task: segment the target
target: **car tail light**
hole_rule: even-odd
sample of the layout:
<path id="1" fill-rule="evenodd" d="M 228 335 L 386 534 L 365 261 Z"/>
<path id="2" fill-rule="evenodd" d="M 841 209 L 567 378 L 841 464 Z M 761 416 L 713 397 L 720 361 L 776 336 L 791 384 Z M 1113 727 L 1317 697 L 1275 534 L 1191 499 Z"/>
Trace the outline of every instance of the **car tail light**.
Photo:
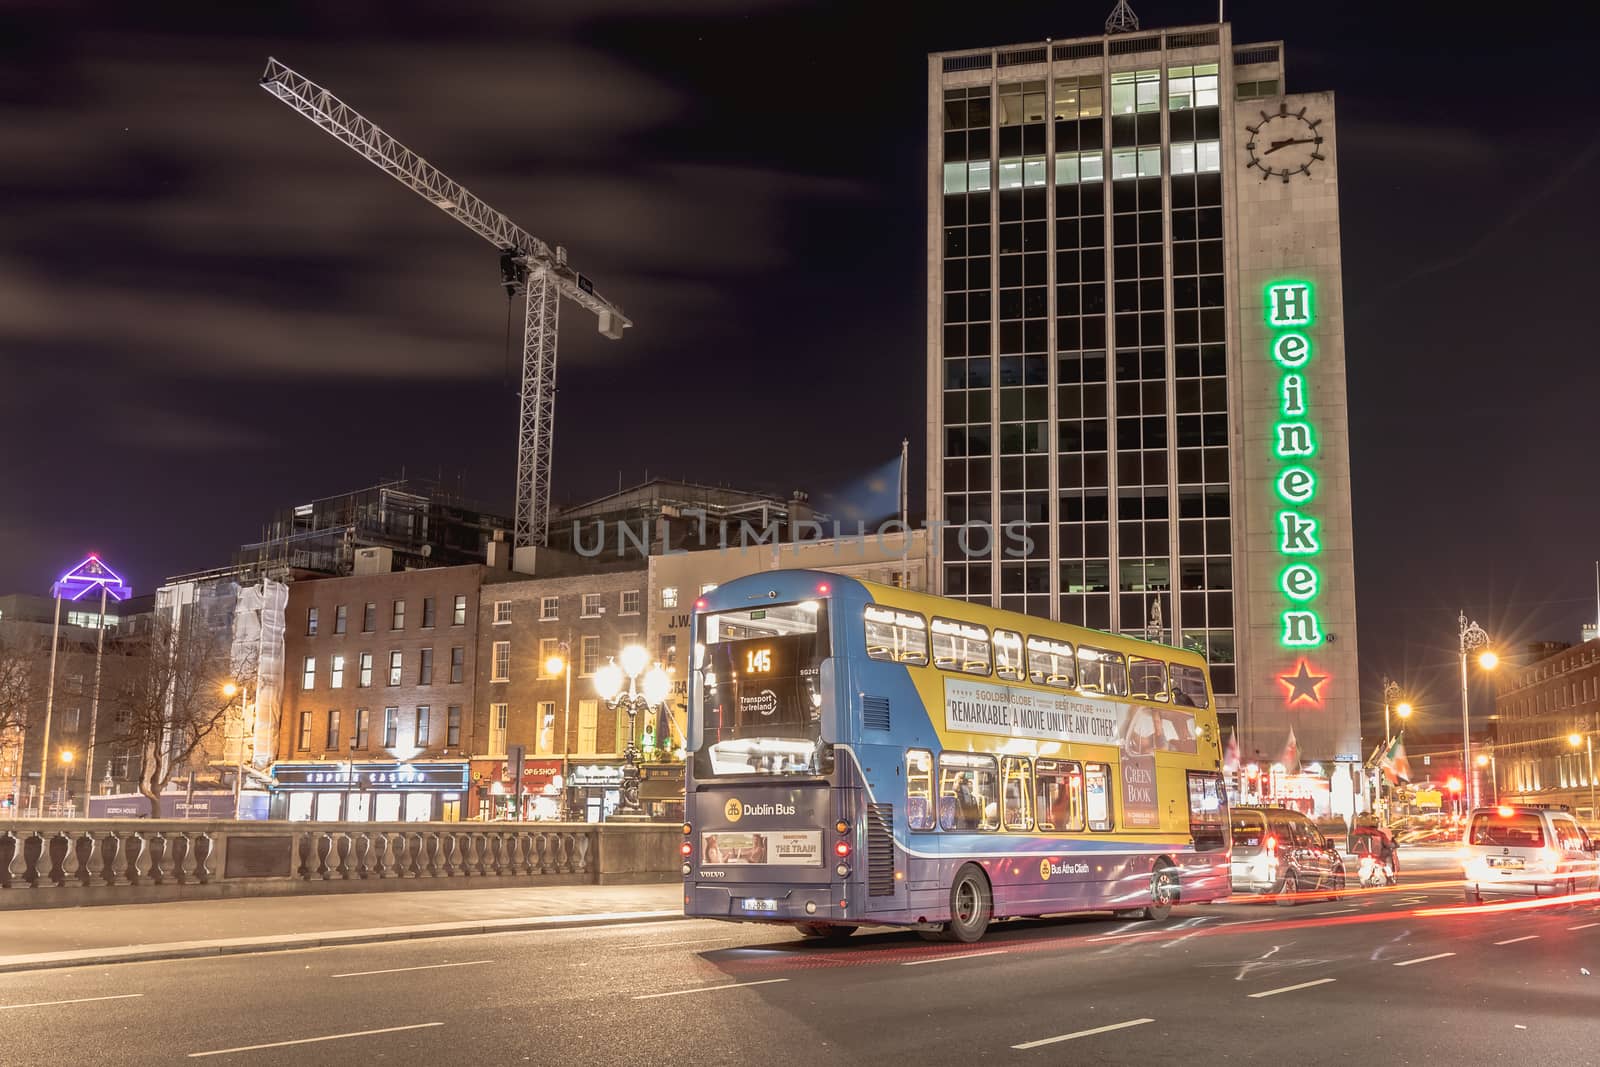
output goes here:
<path id="1" fill-rule="evenodd" d="M 835 846 L 836 855 L 840 857 L 848 857 L 851 852 L 851 846 L 849 842 L 845 841 L 838 841 Z"/>

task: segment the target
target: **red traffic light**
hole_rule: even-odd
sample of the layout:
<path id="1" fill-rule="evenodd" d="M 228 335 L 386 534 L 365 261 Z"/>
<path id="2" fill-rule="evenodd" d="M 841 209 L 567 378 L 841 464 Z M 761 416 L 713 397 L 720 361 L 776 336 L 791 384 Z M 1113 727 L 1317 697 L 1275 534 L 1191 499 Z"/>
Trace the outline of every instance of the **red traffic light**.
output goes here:
<path id="1" fill-rule="evenodd" d="M 1449 791 L 1453 793 L 1459 793 L 1462 789 L 1462 781 L 1457 777 L 1452 776 L 1448 779 L 1446 784 Z"/>

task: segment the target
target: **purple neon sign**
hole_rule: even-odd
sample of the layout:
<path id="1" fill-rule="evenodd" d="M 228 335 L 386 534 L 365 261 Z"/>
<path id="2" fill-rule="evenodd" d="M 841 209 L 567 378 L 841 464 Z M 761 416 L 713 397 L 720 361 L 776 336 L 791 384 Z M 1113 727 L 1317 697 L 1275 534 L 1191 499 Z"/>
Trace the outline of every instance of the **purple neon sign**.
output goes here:
<path id="1" fill-rule="evenodd" d="M 93 553 L 62 575 L 52 587 L 52 595 L 67 600 L 77 601 L 92 593 L 97 595 L 103 588 L 110 599 L 121 601 L 132 595 L 132 589 L 119 575 Z"/>

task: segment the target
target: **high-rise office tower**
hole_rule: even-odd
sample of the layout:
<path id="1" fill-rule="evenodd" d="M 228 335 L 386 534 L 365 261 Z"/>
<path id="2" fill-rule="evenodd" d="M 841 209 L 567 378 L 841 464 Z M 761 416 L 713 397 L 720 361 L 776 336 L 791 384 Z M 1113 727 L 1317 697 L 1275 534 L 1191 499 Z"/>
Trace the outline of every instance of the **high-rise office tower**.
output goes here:
<path id="1" fill-rule="evenodd" d="M 932 54 L 928 70 L 928 514 L 945 522 L 934 579 L 943 594 L 1199 649 L 1209 657 L 1226 731 L 1237 724 L 1244 759 L 1270 765 L 1283 757 L 1291 729 L 1305 763 L 1360 757 L 1334 100 L 1331 92 L 1289 93 L 1281 42 L 1234 45 L 1228 23 Z"/>

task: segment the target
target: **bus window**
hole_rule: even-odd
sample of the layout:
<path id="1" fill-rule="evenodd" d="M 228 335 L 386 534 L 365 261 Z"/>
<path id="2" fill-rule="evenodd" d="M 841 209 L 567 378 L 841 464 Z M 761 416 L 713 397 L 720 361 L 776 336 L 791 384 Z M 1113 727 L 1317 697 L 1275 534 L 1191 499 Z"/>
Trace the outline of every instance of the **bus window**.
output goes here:
<path id="1" fill-rule="evenodd" d="M 877 605 L 867 605 L 864 610 L 865 636 L 868 656 L 873 659 L 887 660 L 911 665 L 926 666 L 928 662 L 927 624 L 919 613 L 901 611 Z"/>
<path id="2" fill-rule="evenodd" d="M 1027 638 L 1027 649 L 1029 678 L 1033 683 L 1061 688 L 1071 688 L 1075 685 L 1074 653 L 1070 643 L 1033 636 Z"/>
<path id="3" fill-rule="evenodd" d="M 932 640 L 934 663 L 938 668 L 972 674 L 985 675 L 990 674 L 990 643 L 988 630 L 983 626 L 935 616 L 932 620 Z"/>
<path id="4" fill-rule="evenodd" d="M 1187 778 L 1190 812 L 1190 827 L 1195 849 L 1200 852 L 1221 850 L 1226 843 L 1224 824 L 1225 812 L 1224 793 L 1220 776 L 1214 773 L 1189 772 Z"/>
<path id="5" fill-rule="evenodd" d="M 705 778 L 721 775 L 815 775 L 828 773 L 828 746 L 822 745 L 820 670 L 830 651 L 826 601 L 808 601 L 738 609 L 700 616 L 697 636 L 694 727 L 704 744 L 695 752 L 695 776 Z"/>
<path id="6" fill-rule="evenodd" d="M 946 830 L 995 830 L 999 824 L 998 777 L 994 757 L 969 754 L 946 753 L 939 756 L 939 826 Z"/>
<path id="7" fill-rule="evenodd" d="M 934 829 L 933 760 L 930 752 L 923 750 L 909 750 L 906 759 L 907 791 L 907 817 L 909 829 L 916 831 L 928 831 Z"/>
<path id="8" fill-rule="evenodd" d="M 1137 698 L 1160 702 L 1168 702 L 1169 696 L 1166 679 L 1166 666 L 1164 662 L 1139 656 L 1130 656 L 1129 661 L 1129 681 L 1130 695 Z"/>
<path id="9" fill-rule="evenodd" d="M 1202 669 L 1192 666 L 1173 664 L 1170 668 L 1173 701 L 1177 706 L 1203 708 L 1209 706 L 1204 673 Z"/>
<path id="10" fill-rule="evenodd" d="M 1079 765 L 1075 762 L 1039 760 L 1035 764 L 1035 777 L 1037 785 L 1037 808 L 1040 831 L 1081 832 L 1085 826 L 1083 803 L 1083 776 Z"/>
<path id="11" fill-rule="evenodd" d="M 1087 825 L 1091 831 L 1105 832 L 1113 829 L 1110 765 L 1099 763 L 1086 763 L 1085 768 L 1085 782 Z"/>
<path id="12" fill-rule="evenodd" d="M 1027 758 L 1007 756 L 1002 759 L 1002 792 L 1003 800 L 1002 817 L 1004 830 L 1033 830 L 1029 776 L 1029 762 Z"/>
<path id="13" fill-rule="evenodd" d="M 1011 631 L 997 629 L 993 634 L 995 673 L 997 678 L 1008 681 L 1023 681 L 1025 676 L 1023 665 L 1023 647 L 1021 635 Z"/>
<path id="14" fill-rule="evenodd" d="M 1082 646 L 1078 649 L 1079 668 L 1078 673 L 1079 683 L 1078 688 L 1085 692 L 1100 693 L 1107 695 L 1127 696 L 1126 668 L 1122 653 Z"/>

